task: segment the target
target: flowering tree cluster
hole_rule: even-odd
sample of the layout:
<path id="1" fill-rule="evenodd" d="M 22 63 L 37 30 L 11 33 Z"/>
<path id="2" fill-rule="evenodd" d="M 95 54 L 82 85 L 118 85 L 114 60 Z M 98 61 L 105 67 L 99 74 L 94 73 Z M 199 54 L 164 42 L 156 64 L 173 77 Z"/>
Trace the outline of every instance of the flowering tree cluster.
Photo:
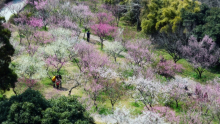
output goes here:
<path id="1" fill-rule="evenodd" d="M 128 54 L 134 63 L 139 66 L 142 66 L 147 62 L 151 61 L 152 58 L 150 57 L 152 56 L 151 49 L 151 42 L 148 40 L 143 39 L 139 39 L 135 42 L 131 42 L 131 40 L 128 44 L 127 42 L 126 49 L 128 50 Z"/>
<path id="2" fill-rule="evenodd" d="M 74 46 L 76 41 L 75 38 L 75 37 L 70 36 L 73 34 L 67 30 L 60 28 L 56 28 L 58 29 L 50 30 L 51 35 L 56 39 L 52 44 L 48 45 L 43 48 L 39 49 L 39 51 L 43 51 L 40 53 L 42 54 L 45 62 L 45 66 L 47 70 L 48 74 L 47 72 L 48 78 L 50 78 L 51 79 L 53 75 L 56 75 L 60 73 L 60 71 L 65 64 L 75 55 L 75 49 L 73 49 Z"/>
<path id="3" fill-rule="evenodd" d="M 103 5 L 103 8 L 111 12 L 115 19 L 117 26 L 117 28 L 120 20 L 120 18 L 124 15 L 122 14 L 126 12 L 126 8 L 122 5 L 118 5 L 120 4 L 116 5 Z"/>
<path id="4" fill-rule="evenodd" d="M 157 114 L 153 112 L 149 111 L 143 111 L 143 113 L 138 115 L 139 116 L 132 116 L 132 114 L 131 114 L 133 110 L 129 109 L 125 107 L 119 108 L 120 107 L 116 107 L 116 108 L 113 112 L 113 114 L 110 114 L 106 116 L 104 115 L 101 117 L 103 122 L 108 123 L 115 123 L 113 124 L 122 123 L 131 124 L 138 123 L 136 124 L 143 123 L 159 123 L 157 124 L 165 123 L 164 119 Z"/>
<path id="5" fill-rule="evenodd" d="M 100 95 L 101 92 L 105 92 L 107 95 L 108 100 L 111 102 L 112 108 L 113 109 L 116 102 L 120 99 L 123 94 L 123 89 L 120 85 L 120 84 L 114 79 L 118 77 L 118 74 L 114 71 L 111 69 L 115 67 L 114 66 L 110 64 L 110 62 L 107 56 L 103 55 L 101 55 L 98 51 L 94 50 L 93 46 L 85 42 L 81 42 L 75 45 L 75 49 L 77 50 L 77 55 L 79 59 L 78 63 L 75 57 L 74 60 L 82 73 L 83 73 L 85 77 L 83 78 L 87 78 L 87 79 L 92 82 L 90 83 L 85 84 L 85 88 L 84 89 L 88 94 L 90 99 L 92 99 L 97 110 L 98 108 L 97 103 L 97 99 L 103 99 Z"/>
<path id="6" fill-rule="evenodd" d="M 89 17 L 93 16 L 92 12 L 90 11 L 89 7 L 82 4 L 80 4 L 78 5 L 73 7 L 72 10 L 71 10 L 76 17 L 79 23 L 79 25 L 82 25 L 82 23 L 86 23 L 86 21 L 88 21 L 87 23 L 89 23 L 88 19 L 89 21 Z"/>
<path id="7" fill-rule="evenodd" d="M 91 27 L 91 28 L 94 32 L 100 39 L 101 43 L 101 49 L 103 49 L 103 45 L 104 39 L 108 37 L 109 36 L 110 36 L 114 37 L 115 35 L 116 27 L 114 27 L 114 23 L 111 15 L 110 15 L 106 13 L 98 13 L 97 16 L 97 21 L 98 19 L 97 23 L 99 23 L 92 26 Z"/>
<path id="8" fill-rule="evenodd" d="M 44 68 L 44 64 L 45 64 L 42 58 L 41 57 L 33 56 L 22 55 L 17 61 L 17 63 L 15 67 L 16 71 L 15 71 L 20 78 L 18 81 L 20 82 L 18 83 L 25 83 L 27 87 L 31 88 L 35 85 L 37 81 L 35 81 L 46 77 L 46 73 L 47 73 L 45 69 Z"/>
<path id="9" fill-rule="evenodd" d="M 167 60 L 162 57 L 160 60 L 160 61 L 157 65 L 157 69 L 158 73 L 167 77 L 171 77 L 175 76 L 176 72 L 182 72 L 183 68 L 182 65 L 175 63 L 171 60 Z"/>
<path id="10" fill-rule="evenodd" d="M 141 77 L 137 78 L 138 77 L 130 77 L 128 81 L 126 81 L 126 84 L 129 85 L 131 84 L 135 86 L 136 91 L 134 95 L 133 93 L 133 97 L 138 101 L 140 101 L 148 108 L 146 109 L 151 110 L 153 106 L 153 104 L 155 104 L 159 102 L 159 100 L 162 100 L 164 103 L 168 98 L 168 89 L 163 85 L 159 82 L 147 79 L 145 79 Z"/>
<path id="11" fill-rule="evenodd" d="M 217 47 L 215 43 L 210 37 L 206 35 L 202 40 L 201 42 L 198 42 L 196 38 L 192 36 L 193 37 L 190 37 L 188 45 L 183 47 L 182 49 L 183 55 L 193 66 L 194 67 L 194 71 L 198 74 L 199 78 L 201 78 L 203 72 L 210 67 L 214 66 L 219 60 L 220 54 L 219 48 Z"/>

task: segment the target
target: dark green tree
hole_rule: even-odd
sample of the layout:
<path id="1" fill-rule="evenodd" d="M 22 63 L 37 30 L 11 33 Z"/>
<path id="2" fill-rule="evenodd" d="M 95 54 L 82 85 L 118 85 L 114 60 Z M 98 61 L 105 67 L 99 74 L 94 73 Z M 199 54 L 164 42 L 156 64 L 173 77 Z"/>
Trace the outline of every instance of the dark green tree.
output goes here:
<path id="1" fill-rule="evenodd" d="M 57 124 L 61 123 L 70 124 L 94 124 L 94 122 L 93 118 L 91 118 L 82 105 L 78 102 L 76 97 L 72 96 L 68 97 L 63 96 L 59 98 L 56 99 L 54 98 L 50 100 L 46 100 L 42 94 L 38 91 L 27 89 L 25 92 L 17 96 L 12 96 L 9 100 L 1 101 L 0 104 L 0 123 L 21 124 L 45 124 L 43 123 L 50 124 Z"/>
<path id="2" fill-rule="evenodd" d="M 0 102 L 0 122 L 13 123 L 19 124 L 22 123 L 22 124 L 27 123 L 34 123 L 36 124 L 41 123 L 41 119 L 43 116 L 42 111 L 46 110 L 46 108 L 50 107 L 50 105 L 48 101 L 41 95 L 39 91 L 35 91 L 30 89 L 27 89 L 25 92 L 17 96 L 13 96 L 8 100 Z"/>
<path id="3" fill-rule="evenodd" d="M 5 22 L 5 18 L 4 17 L 0 17 L 0 90 L 4 91 L 5 92 L 6 90 L 10 90 L 10 88 L 15 88 L 15 83 L 17 80 L 17 76 L 9 67 L 10 62 L 11 64 L 11 57 L 13 56 L 14 52 L 15 51 L 13 47 L 10 43 L 9 40 L 11 36 L 11 32 L 7 29 L 4 28 L 2 24 Z"/>
<path id="4" fill-rule="evenodd" d="M 182 15 L 183 21 L 184 22 L 188 23 L 188 26 L 193 27 L 193 33 L 196 38 L 197 36 L 197 40 L 200 41 L 201 41 L 204 36 L 207 35 L 211 37 L 216 43 L 219 47 L 220 45 L 220 18 L 219 14 L 220 12 L 220 8 L 211 8 L 204 4 L 202 4 L 201 9 L 202 10 L 198 13 L 195 13 L 187 12 L 183 10 L 181 11 Z"/>
<path id="5" fill-rule="evenodd" d="M 67 97 L 63 96 L 57 99 L 51 99 L 50 102 L 52 107 L 51 108 L 47 108 L 43 113 L 44 113 L 43 115 L 42 124 L 57 124 L 61 123 L 70 124 L 94 124 L 94 120 L 89 115 L 86 111 L 84 107 L 79 103 L 76 97 L 72 96 Z"/>

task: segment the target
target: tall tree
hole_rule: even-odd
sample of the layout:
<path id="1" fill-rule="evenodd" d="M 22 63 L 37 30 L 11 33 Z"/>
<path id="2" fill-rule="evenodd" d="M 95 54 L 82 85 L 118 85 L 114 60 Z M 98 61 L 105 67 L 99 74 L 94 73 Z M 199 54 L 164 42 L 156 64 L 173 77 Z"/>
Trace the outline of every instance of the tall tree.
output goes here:
<path id="1" fill-rule="evenodd" d="M 142 18 L 142 25 L 141 23 L 142 30 L 143 32 L 149 34 L 157 32 L 155 31 L 167 32 L 167 31 L 171 25 L 173 33 L 175 31 L 178 25 L 177 24 L 181 23 L 182 20 L 181 15 L 181 11 L 183 8 L 187 10 L 188 11 L 195 13 L 200 11 L 199 4 L 199 2 L 198 1 L 194 1 L 184 0 L 183 1 L 179 0 L 151 0 L 150 4 L 148 4 L 148 13 L 145 13 Z"/>
<path id="2" fill-rule="evenodd" d="M 0 81 L 0 90 L 3 90 L 4 92 L 10 88 L 15 88 L 15 83 L 17 80 L 17 76 L 9 67 L 10 61 L 11 63 L 11 58 L 13 55 L 15 50 L 14 49 L 12 45 L 10 44 L 9 39 L 11 36 L 11 32 L 7 29 L 4 28 L 2 24 L 6 21 L 5 20 L 4 17 L 0 17 L 0 76 L 1 74 Z"/>

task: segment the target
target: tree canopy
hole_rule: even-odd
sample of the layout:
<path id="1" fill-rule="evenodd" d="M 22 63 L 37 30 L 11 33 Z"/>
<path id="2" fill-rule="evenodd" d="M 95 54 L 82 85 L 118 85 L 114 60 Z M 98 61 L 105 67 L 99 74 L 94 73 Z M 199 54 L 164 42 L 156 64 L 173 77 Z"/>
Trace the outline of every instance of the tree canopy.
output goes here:
<path id="1" fill-rule="evenodd" d="M 32 89 L 27 89 L 25 92 L 17 96 L 12 96 L 9 100 L 1 101 L 0 104 L 1 108 L 0 109 L 1 116 L 0 114 L 0 122 L 7 123 L 12 123 L 21 124 L 28 123 L 41 124 L 39 123 L 54 124 L 62 123 L 71 124 L 93 124 L 94 122 L 93 120 L 86 111 L 82 105 L 78 102 L 77 98 L 73 96 L 69 97 L 62 96 L 62 97 L 50 99 L 51 100 L 46 100 L 42 94 L 38 91 L 30 90 Z"/>
<path id="2" fill-rule="evenodd" d="M 197 1 L 185 0 L 151 0 L 149 4 L 148 5 L 148 13 L 144 14 L 142 18 L 142 22 L 141 27 L 142 27 L 142 31 L 148 34 L 153 33 L 157 31 L 166 32 L 169 28 L 169 26 L 171 26 L 173 31 L 175 31 L 178 25 L 182 20 L 181 15 L 181 11 L 182 9 L 186 9 L 188 11 L 195 13 L 200 11 L 199 5 L 201 4 Z"/>
<path id="3" fill-rule="evenodd" d="M 10 62 L 11 64 L 11 57 L 13 56 L 14 52 L 15 51 L 13 47 L 10 43 L 9 40 L 11 36 L 11 32 L 7 29 L 4 28 L 2 24 L 5 22 L 5 18 L 4 17 L 0 17 L 0 76 L 1 74 L 0 81 L 0 90 L 3 90 L 4 92 L 10 88 L 12 87 L 13 88 L 15 87 L 15 83 L 17 80 L 17 76 L 9 67 Z"/>
<path id="4" fill-rule="evenodd" d="M 198 40 L 200 40 L 206 35 L 210 36 L 219 46 L 220 44 L 220 27 L 219 22 L 220 24 L 220 18 L 219 14 L 220 12 L 220 8 L 211 8 L 204 4 L 202 4 L 201 9 L 202 10 L 198 13 L 187 12 L 184 10 L 182 11 L 182 15 L 183 21 L 190 21 L 192 26 L 193 24 L 194 26 L 193 33 Z"/>

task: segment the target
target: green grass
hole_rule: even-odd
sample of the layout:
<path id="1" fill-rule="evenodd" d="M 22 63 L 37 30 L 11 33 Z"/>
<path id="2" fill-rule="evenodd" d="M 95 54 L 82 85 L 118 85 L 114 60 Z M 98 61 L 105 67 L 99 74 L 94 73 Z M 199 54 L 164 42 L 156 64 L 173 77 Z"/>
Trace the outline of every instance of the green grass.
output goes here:
<path id="1" fill-rule="evenodd" d="M 179 103 L 178 101 L 178 106 L 177 108 L 176 104 L 174 100 L 171 100 L 167 102 L 164 106 L 166 106 L 166 105 L 173 109 L 174 111 L 178 113 L 183 112 L 183 110 L 182 106 L 186 105 L 185 104 L 185 103 L 181 101 Z"/>
<path id="2" fill-rule="evenodd" d="M 117 56 L 120 58 L 124 58 L 126 57 L 120 54 Z"/>
<path id="3" fill-rule="evenodd" d="M 130 113 L 134 115 L 142 114 L 142 112 L 144 109 L 144 104 L 140 102 L 131 102 L 130 105 L 131 105 L 133 109 L 133 112 Z"/>
<path id="4" fill-rule="evenodd" d="M 32 9 L 34 7 L 29 4 L 28 4 L 25 6 L 24 7 L 23 11 L 30 9 Z"/>
<path id="5" fill-rule="evenodd" d="M 112 114 L 113 113 L 111 109 L 105 106 L 101 106 L 103 107 L 100 107 L 98 113 L 101 115 L 105 115 Z M 95 108 L 94 107 L 94 109 L 95 109 Z"/>
<path id="6" fill-rule="evenodd" d="M 41 80 L 40 83 L 41 83 L 45 86 L 52 86 L 53 85 L 51 79 L 45 78 Z"/>
<path id="7" fill-rule="evenodd" d="M 45 29 L 44 25 L 43 27 L 42 27 L 37 30 L 41 31 L 48 31 L 49 29 L 49 27 L 46 27 L 46 30 Z"/>
<path id="8" fill-rule="evenodd" d="M 176 73 L 179 75 L 183 77 L 190 77 L 194 80 L 201 83 L 205 83 L 207 81 L 212 80 L 216 77 L 220 77 L 220 71 L 219 66 L 217 66 L 208 70 L 207 70 L 203 73 L 202 74 L 202 78 L 199 78 L 197 74 L 193 70 L 193 66 L 188 62 L 184 59 L 180 59 L 177 63 L 177 64 L 181 64 L 182 65 L 184 69 L 183 72 L 179 73 Z M 172 60 L 172 57 L 163 49 L 156 49 L 158 50 L 154 51 L 158 56 L 161 55 L 166 59 L 168 60 Z"/>
<path id="9" fill-rule="evenodd" d="M 110 41 L 114 41 L 114 38 L 112 36 L 108 36 L 104 39 Z"/>
<path id="10" fill-rule="evenodd" d="M 126 70 L 122 72 L 123 77 L 127 77 L 125 78 L 132 77 L 134 74 L 134 70 Z"/>
<path id="11" fill-rule="evenodd" d="M 156 75 L 156 79 L 160 81 L 161 83 L 168 82 L 166 81 L 170 80 L 165 77 L 161 75 L 157 74 Z"/>
<path id="12" fill-rule="evenodd" d="M 15 95 L 11 87 L 10 90 L 5 92 L 3 95 L 5 95 L 8 100 L 10 97 Z"/>

